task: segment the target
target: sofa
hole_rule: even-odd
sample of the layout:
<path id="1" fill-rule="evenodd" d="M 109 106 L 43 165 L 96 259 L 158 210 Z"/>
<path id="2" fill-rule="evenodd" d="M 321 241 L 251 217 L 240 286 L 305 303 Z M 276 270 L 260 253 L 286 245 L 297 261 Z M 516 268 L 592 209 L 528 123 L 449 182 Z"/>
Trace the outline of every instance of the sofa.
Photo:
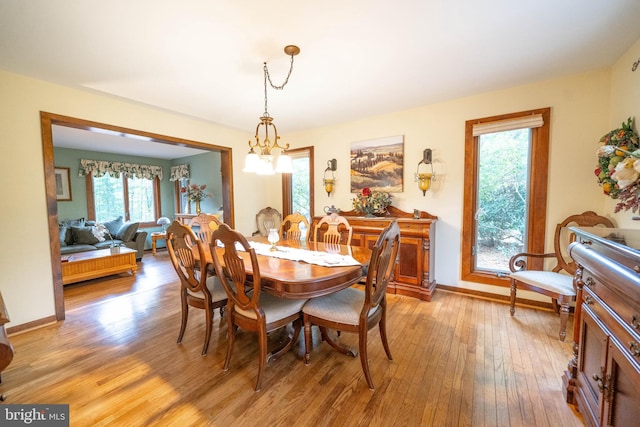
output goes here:
<path id="1" fill-rule="evenodd" d="M 109 233 L 104 233 L 103 240 L 95 235 L 96 227 L 96 221 L 86 221 L 82 218 L 69 220 L 65 220 L 59 223 L 60 241 L 61 256 L 75 253 L 109 248 L 113 244 L 123 246 L 136 250 L 136 260 L 140 261 L 143 257 L 146 238 L 148 233 L 145 231 L 138 231 L 139 222 L 124 222 L 121 216 L 114 220 L 101 223 L 105 226 Z"/>

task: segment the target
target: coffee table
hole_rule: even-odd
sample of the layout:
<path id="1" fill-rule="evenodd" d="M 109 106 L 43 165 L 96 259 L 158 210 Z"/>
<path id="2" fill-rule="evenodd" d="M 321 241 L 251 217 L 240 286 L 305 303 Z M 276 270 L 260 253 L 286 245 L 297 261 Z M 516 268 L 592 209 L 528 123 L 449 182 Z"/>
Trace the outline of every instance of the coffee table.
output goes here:
<path id="1" fill-rule="evenodd" d="M 130 271 L 133 276 L 137 272 L 136 255 L 137 251 L 126 247 L 121 247 L 119 253 L 112 254 L 110 249 L 105 249 L 76 253 L 63 257 L 62 266 L 62 281 L 63 285 L 125 272 Z"/>

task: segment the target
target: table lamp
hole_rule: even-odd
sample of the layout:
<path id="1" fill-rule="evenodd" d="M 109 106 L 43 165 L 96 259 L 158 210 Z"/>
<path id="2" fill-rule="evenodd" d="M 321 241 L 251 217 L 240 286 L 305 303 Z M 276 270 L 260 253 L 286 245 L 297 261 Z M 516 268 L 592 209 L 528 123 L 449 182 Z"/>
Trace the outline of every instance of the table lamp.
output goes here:
<path id="1" fill-rule="evenodd" d="M 162 232 L 166 232 L 166 227 L 169 223 L 170 225 L 170 220 L 166 217 L 161 217 L 157 220 L 157 224 L 162 226 Z"/>

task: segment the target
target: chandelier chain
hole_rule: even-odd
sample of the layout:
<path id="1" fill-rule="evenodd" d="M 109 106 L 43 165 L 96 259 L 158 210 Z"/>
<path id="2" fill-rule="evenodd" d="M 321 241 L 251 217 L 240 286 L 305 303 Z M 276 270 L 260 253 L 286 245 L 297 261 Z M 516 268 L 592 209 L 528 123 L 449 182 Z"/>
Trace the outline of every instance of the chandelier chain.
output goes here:
<path id="1" fill-rule="evenodd" d="M 266 62 L 263 63 L 264 79 L 264 102 L 265 108 L 264 112 L 263 117 L 269 117 L 268 109 L 267 90 L 267 80 L 270 86 L 274 89 L 278 90 L 282 90 L 287 84 L 292 73 L 294 59 L 294 55 L 291 55 L 290 68 L 288 73 L 284 81 L 281 85 L 274 85 L 271 79 Z"/>

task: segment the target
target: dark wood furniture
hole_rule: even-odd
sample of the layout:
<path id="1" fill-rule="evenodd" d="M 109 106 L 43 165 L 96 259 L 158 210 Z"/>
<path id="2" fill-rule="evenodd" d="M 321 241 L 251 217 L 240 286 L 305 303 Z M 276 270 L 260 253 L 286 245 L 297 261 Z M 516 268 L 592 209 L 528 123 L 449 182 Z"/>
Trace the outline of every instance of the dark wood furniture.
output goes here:
<path id="1" fill-rule="evenodd" d="M 363 266 L 368 266 L 371 255 L 371 249 L 359 247 L 352 247 L 344 245 L 327 247 L 324 243 L 282 240 L 277 245 L 311 250 L 350 255 L 362 265 L 351 266 L 337 266 L 327 267 L 319 265 L 259 255 L 257 257 L 261 275 L 262 289 L 276 296 L 293 299 L 306 299 L 326 295 L 344 289 L 356 283 L 361 279 Z M 251 266 L 247 252 L 238 252 L 244 260 L 247 274 L 251 275 Z M 265 237 L 255 236 L 249 240 L 267 244 L 269 243 Z M 213 261 L 210 251 L 206 251 L 206 263 L 212 263 Z"/>
<path id="2" fill-rule="evenodd" d="M 510 313 L 513 318 L 515 311 L 516 293 L 518 288 L 539 293 L 551 298 L 555 312 L 560 315 L 560 322 L 559 339 L 564 342 L 566 335 L 566 328 L 569 312 L 569 304 L 575 300 L 576 294 L 573 283 L 573 276 L 576 270 L 576 264 L 567 255 L 567 246 L 573 241 L 575 237 L 569 228 L 573 226 L 586 227 L 600 226 L 605 227 L 613 227 L 613 223 L 608 218 L 598 215 L 591 210 L 577 215 L 572 215 L 556 225 L 554 237 L 554 252 L 544 254 L 523 252 L 512 256 L 509 263 L 511 284 L 510 291 Z M 543 271 L 540 261 L 545 259 L 554 259 L 555 265 L 551 271 Z"/>
<path id="3" fill-rule="evenodd" d="M 227 294 L 229 303 L 227 312 L 228 330 L 228 347 L 223 369 L 227 371 L 230 364 L 237 327 L 253 332 L 258 336 L 259 352 L 259 364 L 255 390 L 260 391 L 266 365 L 269 360 L 287 352 L 297 340 L 302 324 L 302 307 L 307 300 L 280 298 L 264 292 L 261 287 L 260 265 L 255 251 L 243 235 L 232 229 L 227 224 L 223 224 L 211 234 L 210 254 L 214 262 L 216 274 Z M 272 353 L 268 355 L 267 342 L 267 334 L 292 323 L 294 328 L 287 341 Z M 251 275 L 246 274 L 245 263 L 251 264 Z M 216 245 L 217 240 L 224 245 L 223 249 Z M 243 251 L 239 253 L 238 246 L 242 247 Z"/>
<path id="4" fill-rule="evenodd" d="M 570 256 L 579 264 L 575 276 L 577 294 L 574 356 L 563 379 L 568 402 L 576 404 L 589 426 L 625 426 L 638 425 L 640 417 L 640 252 L 636 248 L 640 248 L 640 230 L 585 228 L 571 228 L 579 239 L 569 246 Z"/>
<path id="5" fill-rule="evenodd" d="M 341 212 L 341 215 L 345 216 L 353 228 L 352 247 L 371 248 L 375 243 L 382 230 L 389 224 L 391 219 L 396 219 L 400 228 L 401 242 L 393 277 L 387 289 L 387 292 L 415 297 L 423 300 L 430 301 L 436 287 L 435 268 L 435 225 L 438 218 L 424 211 L 418 211 L 415 220 L 413 213 L 405 212 L 390 205 L 387 209 L 389 215 L 385 217 L 363 217 L 353 211 Z M 312 223 L 313 227 L 322 217 L 314 217 Z"/>
<path id="6" fill-rule="evenodd" d="M 14 353 L 13 347 L 8 338 L 4 325 L 10 321 L 8 313 L 1 292 L 0 295 L 0 374 L 10 364 L 13 359 Z M 4 394 L 0 394 L 0 402 L 5 400 Z M 2 381 L 0 376 L 0 378 L 0 384 Z"/>
<path id="7" fill-rule="evenodd" d="M 340 352 L 354 357 L 358 354 L 346 346 L 337 343 L 327 332 L 329 328 L 337 331 L 357 333 L 361 365 L 370 390 L 374 390 L 374 385 L 369 368 L 367 349 L 368 331 L 378 325 L 383 346 L 389 360 L 392 360 L 386 332 L 386 290 L 392 274 L 400 243 L 400 233 L 397 221 L 393 220 L 390 225 L 383 230 L 373 248 L 365 284 L 364 290 L 350 287 L 338 292 L 323 297 L 311 299 L 304 305 L 303 310 L 305 345 L 305 364 L 309 363 L 312 344 L 311 328 L 312 324 L 319 326 L 324 341 Z"/>
<path id="8" fill-rule="evenodd" d="M 213 326 L 214 309 L 220 308 L 221 315 L 227 303 L 226 294 L 216 277 L 207 278 L 207 274 L 200 271 L 197 259 L 202 259 L 208 250 L 190 227 L 183 225 L 175 220 L 167 230 L 167 247 L 172 264 L 180 280 L 181 286 L 180 292 L 181 302 L 181 324 L 177 343 L 181 343 L 185 332 L 190 307 L 201 309 L 205 311 L 206 321 L 205 339 L 202 351 L 202 356 L 207 353 Z M 198 254 L 197 258 L 194 253 Z"/>

